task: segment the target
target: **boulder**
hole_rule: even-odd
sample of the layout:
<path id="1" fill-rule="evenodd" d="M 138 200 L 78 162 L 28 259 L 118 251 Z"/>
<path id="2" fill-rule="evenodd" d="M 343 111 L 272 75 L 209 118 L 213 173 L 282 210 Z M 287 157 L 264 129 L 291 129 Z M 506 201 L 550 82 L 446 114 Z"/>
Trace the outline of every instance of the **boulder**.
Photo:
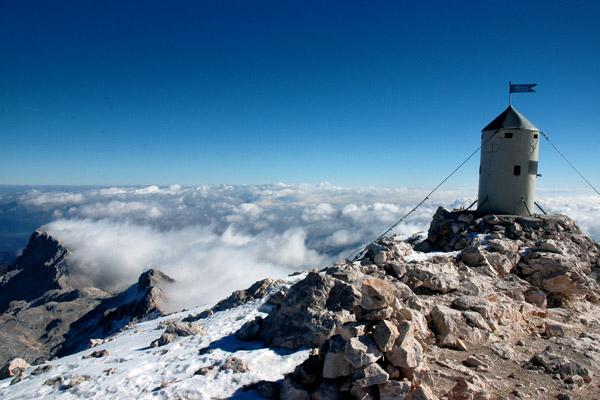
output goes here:
<path id="1" fill-rule="evenodd" d="M 491 394 L 487 391 L 479 386 L 473 383 L 468 382 L 466 379 L 461 377 L 457 380 L 455 385 L 450 391 L 447 396 L 447 400 L 491 400 L 492 398 Z"/>
<path id="2" fill-rule="evenodd" d="M 346 343 L 340 335 L 334 335 L 328 342 L 327 350 L 325 353 L 323 367 L 323 378 L 332 379 L 351 375 L 352 371 L 352 366 L 346 358 L 345 355 L 345 349 Z"/>
<path id="3" fill-rule="evenodd" d="M 249 370 L 245 363 L 242 359 L 235 357 L 231 357 L 226 359 L 224 363 L 221 365 L 220 370 L 225 371 L 231 371 L 234 373 L 244 373 L 249 371 Z"/>
<path id="4" fill-rule="evenodd" d="M 410 392 L 406 399 L 409 400 L 438 400 L 438 398 L 428 386 L 422 384 L 417 386 L 414 390 Z"/>
<path id="5" fill-rule="evenodd" d="M 297 349 L 301 347 L 318 347 L 334 334 L 338 326 L 356 319 L 352 312 L 360 303 L 361 295 L 354 286 L 328 275 L 314 272 L 310 272 L 304 279 L 290 287 L 279 308 L 270 313 L 263 321 L 259 337 L 268 345 L 292 349 Z"/>
<path id="6" fill-rule="evenodd" d="M 379 385 L 380 400 L 401 400 L 406 399 L 409 393 L 411 388 L 411 382 L 405 379 L 403 381 L 391 380 Z"/>
<path id="7" fill-rule="evenodd" d="M 174 334 L 163 333 L 159 338 L 155 340 L 150 343 L 150 347 L 153 348 L 163 346 L 173 342 L 173 341 L 178 337 Z"/>
<path id="8" fill-rule="evenodd" d="M 379 310 L 394 304 L 396 293 L 395 287 L 389 283 L 381 279 L 373 278 L 367 278 L 362 282 L 361 291 L 362 297 L 360 305 L 364 310 Z"/>
<path id="9" fill-rule="evenodd" d="M 0 370 L 0 379 L 4 379 L 12 377 L 19 376 L 30 366 L 24 359 L 20 358 L 14 358 L 6 363 L 4 365 Z"/>
<path id="10" fill-rule="evenodd" d="M 375 362 L 381 358 L 383 354 L 378 348 L 375 342 L 368 336 L 364 335 L 359 337 L 353 338 L 346 342 L 345 351 L 345 359 L 355 368 L 360 368 L 364 366 Z"/>
<path id="11" fill-rule="evenodd" d="M 381 351 L 385 353 L 386 352 L 391 351 L 399 335 L 399 332 L 395 325 L 391 322 L 386 320 L 382 320 L 375 327 L 373 333 L 373 338 L 375 342 Z"/>
<path id="12" fill-rule="evenodd" d="M 530 288 L 524 293 L 524 297 L 526 301 L 530 303 L 535 305 L 540 308 L 546 308 L 547 304 L 547 298 L 545 293 L 541 290 L 534 288 Z"/>
<path id="13" fill-rule="evenodd" d="M 398 326 L 398 330 L 399 334 L 392 348 L 386 355 L 388 361 L 397 367 L 404 369 L 414 369 L 422 362 L 423 356 L 423 349 L 419 342 L 415 340 L 413 324 L 407 321 L 402 321 Z"/>
<path id="14" fill-rule="evenodd" d="M 459 275 L 454 265 L 449 263 L 440 264 L 428 262 L 409 263 L 409 271 L 402 277 L 402 281 L 408 285 L 414 291 L 420 289 L 424 289 L 432 292 L 447 293 L 458 289 L 460 285 Z"/>
<path id="15" fill-rule="evenodd" d="M 372 363 L 364 366 L 358 369 L 352 374 L 353 384 L 359 387 L 367 387 L 384 383 L 389 380 L 389 375 L 380 365 L 376 363 Z"/>
<path id="16" fill-rule="evenodd" d="M 292 381 L 291 378 L 286 378 L 283 382 L 281 389 L 280 400 L 310 400 L 310 396 L 308 392 L 300 385 Z"/>
<path id="17" fill-rule="evenodd" d="M 206 333 L 203 327 L 200 325 L 190 323 L 170 321 L 165 326 L 165 334 L 171 334 L 177 336 L 183 337 L 197 335 L 205 335 Z"/>
<path id="18" fill-rule="evenodd" d="M 261 327 L 262 322 L 262 318 L 258 315 L 255 319 L 245 322 L 236 333 L 237 338 L 243 341 L 250 341 L 258 339 Z"/>

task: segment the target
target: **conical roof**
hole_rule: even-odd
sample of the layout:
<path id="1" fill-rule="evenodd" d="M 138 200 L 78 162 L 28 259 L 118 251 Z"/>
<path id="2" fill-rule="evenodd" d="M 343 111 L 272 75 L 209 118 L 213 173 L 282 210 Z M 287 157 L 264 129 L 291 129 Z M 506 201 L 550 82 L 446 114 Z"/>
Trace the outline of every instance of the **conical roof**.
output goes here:
<path id="1" fill-rule="evenodd" d="M 499 115 L 491 122 L 485 127 L 481 130 L 484 131 L 502 129 L 514 129 L 535 130 L 539 131 L 540 130 L 523 115 L 511 105 L 509 105 L 508 108 Z"/>

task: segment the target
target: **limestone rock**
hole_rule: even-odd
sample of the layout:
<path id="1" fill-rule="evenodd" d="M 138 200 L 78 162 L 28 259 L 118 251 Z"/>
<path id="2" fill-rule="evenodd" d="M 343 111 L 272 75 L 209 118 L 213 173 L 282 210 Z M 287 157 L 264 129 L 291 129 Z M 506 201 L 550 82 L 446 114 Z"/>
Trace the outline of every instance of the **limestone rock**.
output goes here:
<path id="1" fill-rule="evenodd" d="M 422 288 L 433 292 L 446 293 L 458 289 L 460 284 L 458 272 L 453 264 L 437 264 L 426 262 L 420 262 L 410 265 L 409 271 L 402 277 L 402 281 L 414 290 Z"/>
<path id="2" fill-rule="evenodd" d="M 323 378 L 332 379 L 350 375 L 352 371 L 352 366 L 346 358 L 345 355 L 345 349 L 346 343 L 342 337 L 338 335 L 334 335 L 328 342 L 328 348 L 325 354 L 323 366 Z"/>
<path id="3" fill-rule="evenodd" d="M 355 368 L 360 368 L 364 366 L 375 362 L 382 357 L 382 353 L 378 348 L 375 342 L 368 336 L 364 335 L 356 338 L 352 338 L 346 343 L 345 350 L 345 356 L 348 362 Z"/>
<path id="4" fill-rule="evenodd" d="M 420 364 L 423 358 L 423 349 L 419 342 L 415 340 L 413 324 L 407 321 L 401 321 L 398 327 L 399 334 L 397 339 L 394 344 L 392 350 L 386 353 L 388 361 L 397 367 L 407 369 L 414 369 Z"/>
<path id="5" fill-rule="evenodd" d="M 201 325 L 183 322 L 170 321 L 166 324 L 165 331 L 166 334 L 170 334 L 182 337 L 198 335 L 205 335 L 206 333 L 204 329 Z"/>
<path id="6" fill-rule="evenodd" d="M 375 326 L 373 334 L 373 338 L 375 342 L 381 351 L 385 353 L 391 351 L 399 335 L 399 332 L 395 325 L 391 322 L 386 320 L 381 321 Z"/>
<path id="7" fill-rule="evenodd" d="M 237 338 L 244 341 L 250 341 L 258 339 L 261 327 L 262 322 L 262 318 L 257 316 L 255 319 L 245 322 L 236 333 Z"/>
<path id="8" fill-rule="evenodd" d="M 244 361 L 236 357 L 230 357 L 221 365 L 220 370 L 226 370 L 231 371 L 234 373 L 242 373 L 247 372 L 249 371 Z"/>
<path id="9" fill-rule="evenodd" d="M 8 361 L 0 370 L 0 379 L 4 379 L 21 375 L 29 366 L 29 365 L 24 359 L 20 358 L 15 358 Z"/>
<path id="10" fill-rule="evenodd" d="M 380 366 L 376 363 L 365 365 L 365 366 L 355 371 L 352 377 L 355 385 L 359 387 L 367 387 L 384 383 L 388 381 L 389 377 L 388 373 Z"/>
<path id="11" fill-rule="evenodd" d="M 395 289 L 393 285 L 383 280 L 375 278 L 368 278 L 363 281 L 361 288 L 362 299 L 360 305 L 364 310 L 377 310 L 382 309 L 393 304 L 395 299 Z"/>
<path id="12" fill-rule="evenodd" d="M 361 295 L 354 286 L 328 275 L 311 272 L 301 281 L 292 286 L 287 293 L 280 307 L 271 313 L 264 319 L 261 327 L 260 338 L 271 346 L 295 349 L 305 346 L 312 347 L 319 346 L 335 333 L 337 326 L 355 319 L 351 312 L 360 302 Z"/>
<path id="13" fill-rule="evenodd" d="M 406 399 L 410 391 L 411 387 L 411 382 L 405 379 L 404 381 L 391 380 L 379 385 L 380 399 L 383 400 L 399 400 Z"/>

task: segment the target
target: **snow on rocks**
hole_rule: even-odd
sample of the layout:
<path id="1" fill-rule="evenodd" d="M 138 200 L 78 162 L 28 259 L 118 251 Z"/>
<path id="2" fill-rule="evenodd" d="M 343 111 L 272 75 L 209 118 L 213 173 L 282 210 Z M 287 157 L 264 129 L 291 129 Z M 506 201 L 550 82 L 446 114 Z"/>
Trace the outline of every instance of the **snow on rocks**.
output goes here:
<path id="1" fill-rule="evenodd" d="M 119 399 L 164 399 L 179 398 L 202 399 L 227 398 L 243 392 L 244 388 L 260 381 L 277 381 L 296 367 L 308 356 L 308 350 L 288 351 L 270 349 L 258 342 L 246 343 L 235 338 L 235 333 L 244 323 L 265 314 L 261 311 L 267 298 L 250 299 L 235 307 L 215 313 L 202 321 L 204 334 L 198 334 L 200 325 L 193 322 L 191 330 L 187 324 L 184 331 L 195 331 L 187 336 L 178 336 L 176 341 L 157 348 L 149 348 L 148 344 L 162 335 L 165 328 L 181 334 L 181 330 L 167 327 L 181 327 L 181 320 L 188 315 L 187 311 L 132 325 L 95 347 L 94 351 L 109 353 L 101 358 L 83 358 L 90 350 L 50 361 L 40 367 L 27 367 L 20 382 L 11 385 L 11 379 L 0 381 L 0 396 L 3 400 L 20 399 L 66 399 L 70 398 Z M 216 366 L 203 375 L 194 373 L 205 366 Z M 282 287 L 301 279 L 305 275 L 300 275 L 282 283 Z M 199 307 L 190 311 L 198 314 L 204 307 Z M 258 398 L 257 392 L 251 392 L 248 396 Z"/>
<path id="2" fill-rule="evenodd" d="M 481 215 L 474 212 L 437 210 L 426 239 L 402 242 L 395 237 L 384 238 L 369 246 L 363 257 L 289 279 L 286 283 L 264 279 L 245 291 L 239 291 L 210 309 L 198 307 L 187 318 L 181 313 L 138 324 L 97 345 L 95 351 L 108 350 L 108 355 L 95 359 L 82 358 L 80 354 L 53 361 L 37 375 L 27 369 L 18 382 L 3 381 L 0 385 L 1 398 L 59 398 L 68 393 L 74 396 L 128 398 L 252 398 L 257 396 L 286 399 L 416 399 L 577 398 L 596 398 L 593 376 L 600 368 L 600 292 L 597 282 L 600 272 L 600 246 L 583 235 L 571 220 L 563 216 L 532 217 Z M 70 388 L 66 385 L 78 376 L 91 377 Z M 147 344 L 158 341 L 162 345 L 154 349 Z"/>

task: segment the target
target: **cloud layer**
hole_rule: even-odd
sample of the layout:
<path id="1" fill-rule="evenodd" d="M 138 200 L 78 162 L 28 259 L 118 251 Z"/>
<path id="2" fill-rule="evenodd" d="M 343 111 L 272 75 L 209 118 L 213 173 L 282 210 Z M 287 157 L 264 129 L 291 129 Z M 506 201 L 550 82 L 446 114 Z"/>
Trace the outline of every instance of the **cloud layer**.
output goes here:
<path id="1" fill-rule="evenodd" d="M 358 246 L 373 239 L 421 200 L 427 191 L 403 188 L 340 187 L 329 185 L 294 185 L 278 184 L 257 186 L 209 186 L 189 187 L 173 186 L 121 187 L 63 191 L 35 190 L 1 195 L 0 210 L 16 203 L 23 213 L 40 213 L 48 218 L 44 228 L 72 249 L 78 275 L 88 283 L 109 290 L 122 288 L 134 281 L 141 272 L 150 267 L 158 267 L 181 283 L 172 294 L 174 308 L 215 302 L 233 290 L 242 288 L 263 277 L 281 277 L 294 271 L 322 266 L 336 259 L 346 256 Z M 564 213 L 574 218 L 582 228 L 596 239 L 600 239 L 599 198 L 570 192 L 549 191 L 539 193 L 540 201 L 549 211 Z M 450 207 L 467 206 L 477 196 L 473 190 L 445 190 L 437 193 L 394 232 L 406 235 L 427 230 L 431 217 L 439 205 Z"/>

